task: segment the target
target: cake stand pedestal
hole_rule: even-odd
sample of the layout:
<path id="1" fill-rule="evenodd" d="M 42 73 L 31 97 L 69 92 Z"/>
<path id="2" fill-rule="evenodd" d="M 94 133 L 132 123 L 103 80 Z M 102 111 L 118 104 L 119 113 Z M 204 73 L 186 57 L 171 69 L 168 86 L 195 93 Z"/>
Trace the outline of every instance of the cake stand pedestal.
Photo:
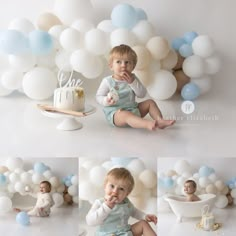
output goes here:
<path id="1" fill-rule="evenodd" d="M 82 124 L 78 119 L 78 117 L 71 115 L 61 113 L 57 112 L 46 111 L 42 111 L 42 114 L 48 117 L 53 118 L 61 118 L 62 120 L 57 126 L 56 128 L 59 130 L 66 131 L 71 131 L 80 129 L 84 126 Z M 90 105 L 85 105 L 85 108 L 82 112 L 86 113 L 85 117 L 88 115 L 93 114 L 95 111 L 95 107 L 94 107 Z"/>

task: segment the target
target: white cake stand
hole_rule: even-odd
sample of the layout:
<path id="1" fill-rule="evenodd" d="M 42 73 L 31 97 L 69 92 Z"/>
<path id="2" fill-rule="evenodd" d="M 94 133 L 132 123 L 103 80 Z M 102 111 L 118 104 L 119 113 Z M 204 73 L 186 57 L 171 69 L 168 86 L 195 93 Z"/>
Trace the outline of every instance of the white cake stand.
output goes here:
<path id="1" fill-rule="evenodd" d="M 48 111 L 42 111 L 42 114 L 48 117 L 53 118 L 62 118 L 63 120 L 57 125 L 57 129 L 59 130 L 66 131 L 70 131 L 80 129 L 83 127 L 82 123 L 78 121 L 78 117 L 77 116 L 69 115 L 61 113 Z M 90 105 L 85 105 L 85 109 L 82 111 L 80 111 L 88 114 L 86 115 L 89 115 L 95 112 L 95 107 L 94 107 Z"/>

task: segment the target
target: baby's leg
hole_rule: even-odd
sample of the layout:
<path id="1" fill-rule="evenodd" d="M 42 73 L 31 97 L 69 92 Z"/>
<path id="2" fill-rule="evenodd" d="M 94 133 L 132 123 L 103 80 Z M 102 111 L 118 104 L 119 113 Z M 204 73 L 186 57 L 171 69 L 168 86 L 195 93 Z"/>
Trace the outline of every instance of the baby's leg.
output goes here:
<path id="1" fill-rule="evenodd" d="M 157 235 L 154 231 L 149 224 L 149 223 L 144 220 L 142 220 L 136 223 L 131 226 L 131 230 L 134 236 L 157 236 Z"/>
<path id="2" fill-rule="evenodd" d="M 167 120 L 163 119 L 162 114 L 159 108 L 156 103 L 151 99 L 147 99 L 149 100 L 144 101 L 140 103 L 139 103 L 138 107 L 141 115 L 143 117 L 149 114 L 152 118 L 153 119 L 157 121 L 157 126 L 162 129 L 172 125 L 175 123 L 175 120 Z"/>
<path id="3" fill-rule="evenodd" d="M 114 115 L 114 124 L 119 127 L 123 127 L 128 125 L 134 128 L 145 128 L 149 130 L 154 130 L 156 126 L 156 121 L 146 120 L 136 115 L 129 111 L 122 110 L 118 110 Z"/>

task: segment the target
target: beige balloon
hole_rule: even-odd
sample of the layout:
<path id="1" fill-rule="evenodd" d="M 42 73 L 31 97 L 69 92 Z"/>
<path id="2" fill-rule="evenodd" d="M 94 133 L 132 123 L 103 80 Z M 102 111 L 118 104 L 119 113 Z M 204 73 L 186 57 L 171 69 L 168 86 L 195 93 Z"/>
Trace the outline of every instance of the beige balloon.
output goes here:
<path id="1" fill-rule="evenodd" d="M 174 71 L 173 74 L 175 77 L 177 81 L 177 90 L 175 90 L 179 93 L 180 93 L 184 85 L 190 82 L 190 77 L 187 76 L 183 71 L 184 70 L 176 70 L 178 71 Z"/>
<path id="2" fill-rule="evenodd" d="M 161 60 L 161 68 L 164 69 L 169 70 L 173 69 L 176 65 L 178 61 L 178 57 L 176 52 L 174 50 L 170 50 L 166 57 L 165 58 Z"/>
<path id="3" fill-rule="evenodd" d="M 151 84 L 152 80 L 152 79 L 149 72 L 145 70 L 135 70 L 134 72 L 135 74 L 143 84 L 145 87 L 146 87 Z"/>
<path id="4" fill-rule="evenodd" d="M 56 25 L 62 25 L 62 23 L 59 18 L 55 15 L 51 13 L 47 12 L 40 14 L 39 16 L 36 23 L 38 28 L 42 30 L 47 31 L 52 27 Z"/>
<path id="5" fill-rule="evenodd" d="M 148 69 L 146 68 L 149 66 L 151 58 L 151 55 L 147 48 L 143 46 L 134 46 L 132 49 L 136 52 L 138 59 L 135 69 L 140 70 Z"/>
<path id="6" fill-rule="evenodd" d="M 2 174 L 8 171 L 9 169 L 5 166 L 0 166 L 0 174 Z"/>
<path id="7" fill-rule="evenodd" d="M 170 50 L 169 44 L 167 40 L 167 39 L 164 38 L 159 36 L 155 36 L 155 37 L 150 38 L 146 45 L 147 49 L 149 50 L 151 54 L 154 59 L 159 60 L 164 59 L 168 54 Z"/>

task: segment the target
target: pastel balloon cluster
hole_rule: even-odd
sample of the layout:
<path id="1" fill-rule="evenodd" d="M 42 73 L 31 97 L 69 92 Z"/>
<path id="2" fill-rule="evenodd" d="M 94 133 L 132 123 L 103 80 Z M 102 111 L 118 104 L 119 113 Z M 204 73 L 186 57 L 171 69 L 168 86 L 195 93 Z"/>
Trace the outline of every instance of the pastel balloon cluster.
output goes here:
<path id="1" fill-rule="evenodd" d="M 67 188 L 68 195 L 69 194 L 72 198 L 73 202 L 78 203 L 78 176 L 73 174 L 71 174 L 63 178 L 63 180 L 62 180 L 64 184 Z"/>
<path id="2" fill-rule="evenodd" d="M 210 90 L 212 82 L 212 76 L 219 71 L 221 63 L 219 58 L 215 50 L 215 46 L 213 40 L 207 35 L 199 35 L 195 31 L 191 31 L 185 33 L 183 37 L 178 37 L 173 39 L 171 44 L 173 49 L 179 54 L 179 64 L 178 62 L 174 73 L 176 77 L 177 81 L 177 91 L 181 93 L 182 98 L 185 100 L 195 100 L 199 95 L 204 94 Z"/>
<path id="3" fill-rule="evenodd" d="M 226 181 L 227 186 L 231 189 L 235 189 L 236 187 L 236 177 L 231 178 L 230 180 Z"/>
<path id="4" fill-rule="evenodd" d="M 18 193 L 23 196 L 29 195 L 36 198 L 39 190 L 39 186 L 40 182 L 46 180 L 50 182 L 52 187 L 51 191 L 53 199 L 55 203 L 55 207 L 59 207 L 64 203 L 63 194 L 64 189 L 65 191 L 65 186 L 62 180 L 54 174 L 50 167 L 41 162 L 36 162 L 31 170 L 24 170 L 24 161 L 20 158 L 8 158 L 4 166 L 0 166 L 0 213 L 4 213 L 9 212 L 12 208 L 12 200 L 11 200 L 15 193 Z M 70 185 L 68 189 L 69 194 L 73 197 L 73 202 L 78 203 L 78 175 L 70 175 Z"/>
<path id="5" fill-rule="evenodd" d="M 128 169 L 131 173 L 134 178 L 135 184 L 134 188 L 130 194 L 129 193 L 129 198 L 137 208 L 146 211 L 151 212 L 155 211 L 157 202 L 157 176 L 155 172 L 145 167 L 145 163 L 141 159 L 135 158 L 128 158 L 123 157 L 119 158 L 112 158 L 111 160 L 107 160 L 103 162 L 86 158 L 80 158 L 79 169 L 79 177 L 80 181 L 79 188 L 79 194 L 80 200 L 88 201 L 92 204 L 95 200 L 104 197 L 104 179 L 108 171 L 113 168 L 118 167 L 124 167 Z"/>
<path id="6" fill-rule="evenodd" d="M 228 204 L 228 199 L 226 195 L 229 193 L 229 189 L 222 179 L 219 178 L 212 167 L 207 166 L 203 165 L 198 170 L 198 172 L 193 172 L 194 169 L 187 160 L 181 160 L 176 162 L 173 169 L 171 169 L 165 173 L 160 173 L 158 177 L 158 196 L 161 198 L 157 201 L 160 203 L 160 208 L 163 208 L 163 196 L 168 193 L 179 195 L 185 195 L 184 190 L 184 184 L 186 180 L 191 179 L 195 181 L 197 185 L 197 189 L 196 193 L 197 195 L 201 194 L 210 193 L 214 194 L 217 196 L 215 204 L 216 208 L 225 208 Z"/>

